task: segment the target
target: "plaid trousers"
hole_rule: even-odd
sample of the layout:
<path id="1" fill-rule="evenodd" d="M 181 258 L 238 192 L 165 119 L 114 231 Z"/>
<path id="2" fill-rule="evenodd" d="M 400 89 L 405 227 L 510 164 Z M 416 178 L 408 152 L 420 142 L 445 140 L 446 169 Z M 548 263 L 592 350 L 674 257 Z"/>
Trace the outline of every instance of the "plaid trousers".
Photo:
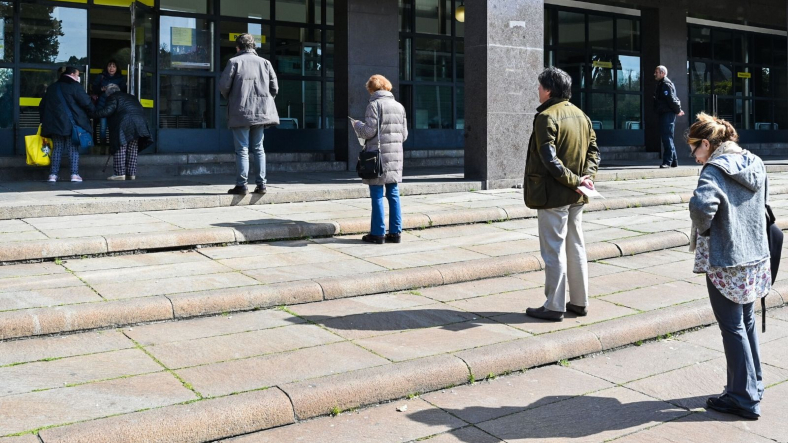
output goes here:
<path id="1" fill-rule="evenodd" d="M 139 140 L 135 139 L 127 144 L 120 147 L 113 157 L 114 174 L 118 176 L 124 175 L 131 176 L 136 176 L 137 166 Z"/>
<path id="2" fill-rule="evenodd" d="M 53 150 L 50 168 L 50 174 L 57 176 L 59 173 L 63 151 L 64 149 L 68 151 L 70 159 L 71 175 L 78 175 L 79 163 L 79 151 L 78 147 L 74 145 L 70 136 L 52 136 Z"/>

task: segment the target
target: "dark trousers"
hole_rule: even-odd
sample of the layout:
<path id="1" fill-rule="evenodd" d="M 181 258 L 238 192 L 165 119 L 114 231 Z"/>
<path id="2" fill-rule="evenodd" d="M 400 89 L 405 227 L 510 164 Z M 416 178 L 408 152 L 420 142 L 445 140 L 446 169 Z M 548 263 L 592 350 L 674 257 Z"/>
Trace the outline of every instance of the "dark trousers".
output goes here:
<path id="1" fill-rule="evenodd" d="M 760 414 L 760 401 L 763 395 L 764 391 L 755 314 L 755 302 L 743 305 L 735 303 L 724 297 L 707 277 L 706 281 L 712 308 L 721 331 L 727 364 L 727 384 L 724 392 L 741 408 Z"/>
<path id="2" fill-rule="evenodd" d="M 668 165 L 677 166 L 677 157 L 674 142 L 674 135 L 676 115 L 670 111 L 659 115 L 660 132 L 663 149 L 663 158 L 662 165 Z"/>

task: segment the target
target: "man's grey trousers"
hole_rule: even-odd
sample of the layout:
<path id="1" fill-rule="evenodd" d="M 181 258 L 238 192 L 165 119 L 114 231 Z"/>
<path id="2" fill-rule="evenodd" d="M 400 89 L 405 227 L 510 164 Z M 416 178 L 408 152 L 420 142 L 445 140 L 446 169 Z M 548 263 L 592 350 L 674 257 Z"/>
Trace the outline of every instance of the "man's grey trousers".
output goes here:
<path id="1" fill-rule="evenodd" d="M 588 272 L 587 259 L 582 228 L 582 220 L 583 204 L 578 204 L 550 209 L 538 210 L 538 225 L 541 255 L 545 264 L 545 294 L 547 299 L 543 307 L 549 311 L 565 312 L 567 284 L 570 295 L 570 303 L 577 306 L 588 306 Z"/>

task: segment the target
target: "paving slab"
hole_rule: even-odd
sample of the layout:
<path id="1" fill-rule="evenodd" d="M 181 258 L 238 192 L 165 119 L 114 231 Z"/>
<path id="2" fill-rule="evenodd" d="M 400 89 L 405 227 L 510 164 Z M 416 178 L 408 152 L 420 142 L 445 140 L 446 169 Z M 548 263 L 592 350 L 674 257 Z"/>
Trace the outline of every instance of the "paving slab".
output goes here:
<path id="1" fill-rule="evenodd" d="M 725 352 L 724 351 L 720 329 L 716 324 L 697 331 L 689 332 L 678 335 L 676 338 L 682 341 L 698 345 L 721 352 Z M 759 323 L 757 332 L 760 344 L 764 344 L 776 340 L 788 337 L 788 322 L 769 319 L 767 322 L 767 333 L 761 332 Z"/>
<path id="2" fill-rule="evenodd" d="M 647 273 L 640 271 L 626 271 L 621 273 L 589 278 L 589 295 L 592 297 L 603 295 L 645 287 L 652 286 L 673 281 L 674 279 Z"/>
<path id="3" fill-rule="evenodd" d="M 113 330 L 106 331 L 90 332 L 78 334 L 59 336 L 35 338 L 20 340 L 0 342 L 0 366 L 50 359 L 60 358 L 98 353 L 134 347 L 133 343 L 120 332 Z"/>
<path id="4" fill-rule="evenodd" d="M 524 252 L 530 252 L 539 251 L 540 247 L 539 241 L 536 237 L 529 239 L 512 241 L 508 242 L 466 246 L 465 249 L 482 254 L 493 257 L 503 256 L 523 253 Z"/>
<path id="5" fill-rule="evenodd" d="M 82 286 L 83 284 L 78 278 L 71 274 L 66 273 L 64 274 L 36 275 L 17 277 L 11 277 L 0 279 L 0 293 L 17 292 L 17 291 L 51 289 Z"/>
<path id="6" fill-rule="evenodd" d="M 784 412 L 788 406 L 788 383 L 784 382 L 776 386 L 767 387 L 761 402 L 761 411 L 762 415 L 758 421 L 741 420 L 737 417 L 717 413 L 709 410 L 708 414 L 716 420 L 720 420 L 729 425 L 747 432 L 756 434 L 780 443 L 784 443 L 788 442 L 788 422 L 785 418 Z"/>
<path id="7" fill-rule="evenodd" d="M 104 299 L 93 290 L 86 286 L 70 286 L 72 287 L 58 288 L 34 289 L 16 290 L 0 293 L 0 311 L 6 311 L 53 306 L 68 304 L 85 303 L 102 301 Z"/>
<path id="8" fill-rule="evenodd" d="M 420 295 L 442 302 L 471 298 L 513 291 L 525 290 L 537 286 L 535 283 L 524 281 L 520 279 L 512 277 L 502 277 L 440 286 L 421 289 L 417 291 Z"/>
<path id="9" fill-rule="evenodd" d="M 788 308 L 783 307 L 783 308 L 769 310 L 767 316 L 788 322 Z"/>
<path id="10" fill-rule="evenodd" d="M 761 344 L 760 348 L 761 354 L 761 361 L 767 364 L 787 370 L 788 370 L 788 338 L 781 338 Z"/>
<path id="11" fill-rule="evenodd" d="M 156 265 L 127 268 L 92 271 L 77 272 L 74 274 L 89 284 L 94 285 L 133 282 L 144 280 L 151 280 L 175 277 L 183 277 L 210 274 L 216 274 L 232 272 L 232 269 L 210 260 L 207 258 L 201 261 L 182 263 Z"/>
<path id="12" fill-rule="evenodd" d="M 436 435 L 428 438 L 425 441 L 432 443 L 460 443 L 464 442 L 469 443 L 497 443 L 502 441 L 474 427 L 469 426 L 458 430 Z"/>
<path id="13" fill-rule="evenodd" d="M 649 429 L 631 434 L 615 441 L 619 443 L 676 443 L 690 441 L 694 443 L 718 443 L 722 437 L 726 443 L 768 443 L 774 441 L 743 430 L 737 429 L 730 425 L 716 421 L 708 414 L 698 412 L 671 422 L 658 425 Z"/>
<path id="14" fill-rule="evenodd" d="M 512 312 L 492 318 L 496 321 L 503 323 L 532 334 L 540 334 L 562 330 L 602 322 L 609 320 L 633 315 L 638 312 L 629 308 L 618 306 L 602 300 L 591 300 L 589 305 L 588 316 L 582 317 L 570 312 L 564 314 L 564 320 L 561 322 L 554 322 L 541 320 L 529 317 L 524 314 L 526 307 L 537 307 L 544 304 L 544 296 L 542 295 L 538 302 L 529 306 L 519 305 L 520 312 Z"/>
<path id="15" fill-rule="evenodd" d="M 62 260 L 63 267 L 75 272 L 97 271 L 102 270 L 170 264 L 200 262 L 205 261 L 205 257 L 198 252 L 192 251 L 174 251 L 172 252 L 161 252 L 153 254 L 137 254 L 118 256 L 92 258 L 88 260 L 82 259 Z"/>
<path id="16" fill-rule="evenodd" d="M 332 300 L 316 303 L 290 306 L 291 311 L 308 320 L 318 323 L 338 317 L 344 317 L 375 312 L 405 309 L 418 306 L 433 304 L 434 300 L 417 294 L 413 291 L 408 293 L 393 293 L 375 294 L 367 296 Z"/>
<path id="17" fill-rule="evenodd" d="M 459 248 L 449 247 L 441 250 L 402 254 L 371 257 L 367 259 L 370 262 L 389 269 L 399 269 L 430 266 L 435 265 L 460 262 L 484 258 L 487 256 L 478 253 Z"/>
<path id="18" fill-rule="evenodd" d="M 285 266 L 293 266 L 317 263 L 324 263 L 350 258 L 345 254 L 340 253 L 324 247 L 323 250 L 313 248 L 309 250 L 292 250 L 285 253 L 267 255 L 262 258 L 258 257 L 246 257 L 218 260 L 218 262 L 230 268 L 243 271 L 247 270 L 269 268 Z"/>
<path id="19" fill-rule="evenodd" d="M 24 264 L 16 264 L 12 266 L 0 266 L 0 279 L 19 277 L 24 277 L 36 275 L 59 274 L 64 274 L 67 272 L 64 267 L 53 262 L 42 262 L 44 263 Z"/>
<path id="20" fill-rule="evenodd" d="M 642 311 L 648 311 L 691 301 L 708 298 L 708 291 L 705 285 L 695 284 L 682 281 L 674 281 L 631 291 L 621 292 L 615 294 L 599 297 L 599 299 Z"/>
<path id="21" fill-rule="evenodd" d="M 243 273 L 263 283 L 272 283 L 296 281 L 326 277 L 331 277 L 369 273 L 387 270 L 385 268 L 360 259 L 348 259 L 344 260 L 339 260 L 328 263 L 318 263 L 314 264 L 275 268 L 250 270 Z"/>
<path id="22" fill-rule="evenodd" d="M 92 288 L 107 300 L 123 299 L 181 293 L 228 288 L 259 285 L 260 282 L 239 272 L 226 272 L 224 273 L 213 273 L 205 275 L 176 276 L 111 283 L 102 283 L 92 284 Z"/>

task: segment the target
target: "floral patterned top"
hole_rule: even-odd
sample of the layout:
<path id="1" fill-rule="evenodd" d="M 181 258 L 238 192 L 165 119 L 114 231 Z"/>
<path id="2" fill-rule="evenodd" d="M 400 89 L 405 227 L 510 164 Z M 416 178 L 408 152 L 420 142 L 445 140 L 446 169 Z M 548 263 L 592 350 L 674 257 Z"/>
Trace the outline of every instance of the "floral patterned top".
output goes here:
<path id="1" fill-rule="evenodd" d="M 760 261 L 727 268 L 711 266 L 709 260 L 709 250 L 708 237 L 703 236 L 698 233 L 696 243 L 694 273 L 706 273 L 711 281 L 721 294 L 733 302 L 739 304 L 748 304 L 767 295 L 771 288 L 771 273 L 770 262 L 768 258 Z"/>

